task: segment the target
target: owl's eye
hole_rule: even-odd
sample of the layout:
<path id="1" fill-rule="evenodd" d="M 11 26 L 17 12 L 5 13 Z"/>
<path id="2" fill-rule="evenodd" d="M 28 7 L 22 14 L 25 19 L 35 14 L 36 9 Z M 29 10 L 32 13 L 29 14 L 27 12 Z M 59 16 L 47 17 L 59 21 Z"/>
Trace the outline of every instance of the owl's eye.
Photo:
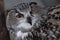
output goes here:
<path id="1" fill-rule="evenodd" d="M 20 18 L 25 16 L 24 15 L 19 13 L 20 14 L 16 15 L 16 18 Z"/>

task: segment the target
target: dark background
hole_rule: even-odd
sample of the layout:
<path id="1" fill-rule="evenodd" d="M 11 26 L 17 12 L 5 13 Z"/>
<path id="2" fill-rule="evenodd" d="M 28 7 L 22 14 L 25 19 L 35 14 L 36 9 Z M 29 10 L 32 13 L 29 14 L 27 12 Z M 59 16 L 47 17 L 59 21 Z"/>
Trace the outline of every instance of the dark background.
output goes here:
<path id="1" fill-rule="evenodd" d="M 24 2 L 24 3 L 27 2 L 27 3 L 32 2 L 37 2 L 39 6 L 40 5 L 42 7 L 46 6 L 45 7 L 56 5 L 60 4 L 60 0 L 4 0 L 4 6 L 5 10 L 9 9 L 18 4 Z"/>
<path id="2" fill-rule="evenodd" d="M 6 28 L 5 21 L 5 16 L 4 12 L 5 14 L 4 9 L 4 1 L 2 0 L 0 0 L 0 40 L 9 40 L 9 37 L 8 32 Z"/>

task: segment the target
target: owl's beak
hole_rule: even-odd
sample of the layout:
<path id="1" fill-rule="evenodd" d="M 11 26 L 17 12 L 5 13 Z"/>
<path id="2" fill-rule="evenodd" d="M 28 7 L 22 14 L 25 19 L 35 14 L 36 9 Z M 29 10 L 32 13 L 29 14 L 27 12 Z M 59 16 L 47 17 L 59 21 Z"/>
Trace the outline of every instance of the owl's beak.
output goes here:
<path id="1" fill-rule="evenodd" d="M 32 26 L 32 21 L 31 17 L 27 17 L 27 22 L 31 24 Z"/>

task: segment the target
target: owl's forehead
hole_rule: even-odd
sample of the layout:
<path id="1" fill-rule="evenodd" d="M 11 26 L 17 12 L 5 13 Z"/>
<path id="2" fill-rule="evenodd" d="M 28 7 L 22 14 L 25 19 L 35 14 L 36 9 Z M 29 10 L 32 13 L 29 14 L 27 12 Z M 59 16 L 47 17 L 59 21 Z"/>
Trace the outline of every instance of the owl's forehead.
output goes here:
<path id="1" fill-rule="evenodd" d="M 30 10 L 28 9 L 22 9 L 24 10 L 20 10 L 20 12 L 30 12 Z"/>
<path id="2" fill-rule="evenodd" d="M 29 7 L 30 7 L 28 3 L 21 3 L 13 7 L 16 9 L 20 11 L 21 12 L 27 12 L 28 9 L 29 11 Z"/>
<path id="3" fill-rule="evenodd" d="M 30 12 L 30 9 L 29 8 L 23 9 L 16 8 L 16 11 L 19 13 L 26 14 Z"/>

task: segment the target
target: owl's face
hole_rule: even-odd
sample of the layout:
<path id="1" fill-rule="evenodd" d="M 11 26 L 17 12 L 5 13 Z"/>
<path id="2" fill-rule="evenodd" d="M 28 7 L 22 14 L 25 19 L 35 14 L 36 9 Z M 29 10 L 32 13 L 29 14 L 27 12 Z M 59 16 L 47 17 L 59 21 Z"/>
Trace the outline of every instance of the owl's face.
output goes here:
<path id="1" fill-rule="evenodd" d="M 25 31 L 26 30 L 30 30 L 33 26 L 37 19 L 37 16 L 40 14 L 38 14 L 36 9 L 35 8 L 31 8 L 30 6 L 24 8 L 24 6 L 22 4 L 23 8 L 20 8 L 16 7 L 15 15 L 14 13 L 16 20 L 17 18 L 17 24 L 18 22 L 17 28 L 21 28 L 20 29 Z"/>
<path id="2" fill-rule="evenodd" d="M 32 26 L 32 17 L 33 17 L 30 12 L 31 12 L 30 9 L 26 9 L 22 11 L 21 12 L 18 8 L 17 10 L 18 11 L 15 15 L 17 20 L 19 24 L 17 27 L 20 28 L 26 29 L 26 30 L 31 28 Z M 19 13 L 18 14 L 18 12 L 19 12 Z"/>

